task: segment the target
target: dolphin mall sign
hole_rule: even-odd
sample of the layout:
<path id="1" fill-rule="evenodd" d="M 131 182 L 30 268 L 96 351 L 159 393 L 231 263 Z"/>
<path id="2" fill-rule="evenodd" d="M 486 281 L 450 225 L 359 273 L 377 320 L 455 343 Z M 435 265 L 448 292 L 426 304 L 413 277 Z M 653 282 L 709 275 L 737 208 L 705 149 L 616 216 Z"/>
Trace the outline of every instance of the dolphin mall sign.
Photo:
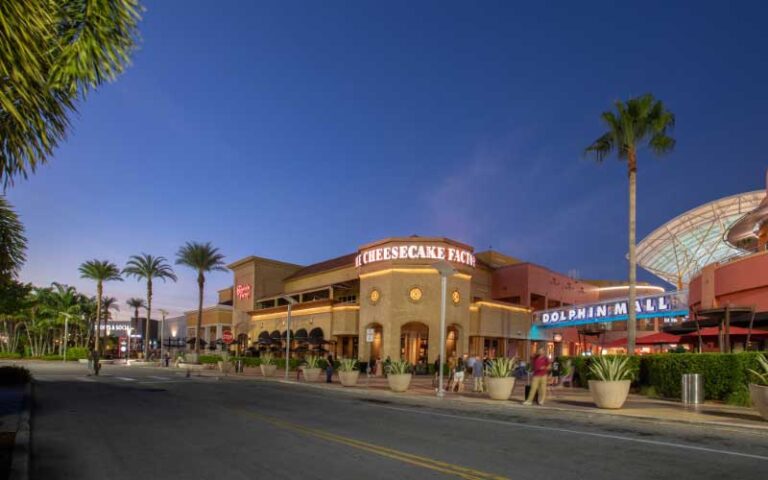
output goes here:
<path id="1" fill-rule="evenodd" d="M 541 328 L 547 328 L 562 327 L 598 323 L 604 323 L 627 320 L 628 314 L 628 299 L 622 298 L 591 304 L 584 304 L 539 311 L 534 313 L 534 326 Z M 638 319 L 679 317 L 688 315 L 687 291 L 677 291 L 640 297 L 636 301 L 635 305 Z"/>

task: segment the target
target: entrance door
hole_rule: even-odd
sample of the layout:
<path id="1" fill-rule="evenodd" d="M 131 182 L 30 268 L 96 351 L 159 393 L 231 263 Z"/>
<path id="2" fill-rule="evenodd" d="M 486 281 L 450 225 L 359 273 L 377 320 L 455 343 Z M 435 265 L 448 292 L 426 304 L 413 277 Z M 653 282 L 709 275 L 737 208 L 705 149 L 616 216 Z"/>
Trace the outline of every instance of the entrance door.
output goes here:
<path id="1" fill-rule="evenodd" d="M 428 343 L 429 329 L 427 325 L 419 322 L 411 322 L 401 326 L 401 358 L 415 365 L 428 363 Z"/>

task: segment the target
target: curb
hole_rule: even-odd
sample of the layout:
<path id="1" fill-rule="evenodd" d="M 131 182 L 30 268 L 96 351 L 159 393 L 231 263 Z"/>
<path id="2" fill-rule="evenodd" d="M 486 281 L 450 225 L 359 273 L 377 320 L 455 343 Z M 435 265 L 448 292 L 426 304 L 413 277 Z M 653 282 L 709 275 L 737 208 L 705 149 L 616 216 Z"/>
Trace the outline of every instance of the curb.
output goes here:
<path id="1" fill-rule="evenodd" d="M 26 480 L 30 478 L 31 455 L 31 419 L 33 403 L 33 381 L 30 381 L 25 388 L 23 402 L 23 408 L 19 420 L 18 429 L 15 438 L 11 461 L 9 476 L 8 480 Z"/>
<path id="2" fill-rule="evenodd" d="M 434 397 L 404 393 L 395 394 L 384 390 L 380 391 L 356 387 L 345 389 L 330 387 L 320 384 L 298 382 L 290 380 L 254 377 L 254 380 L 264 382 L 286 384 L 301 386 L 329 391 L 336 391 L 345 394 L 360 394 L 368 396 L 372 395 L 393 398 L 407 399 L 412 401 L 443 402 L 466 405 L 481 405 L 499 408 L 507 408 L 525 411 L 540 410 L 573 413 L 586 416 L 599 415 L 608 418 L 639 420 L 652 423 L 673 424 L 680 424 L 705 427 L 717 427 L 744 431 L 748 430 L 754 433 L 768 432 L 768 421 L 763 425 L 756 424 L 752 425 L 736 425 L 732 423 L 720 421 L 704 421 L 684 419 L 649 417 L 651 416 L 635 415 L 622 413 L 618 414 L 611 411 L 598 409 L 590 410 L 548 406 L 540 406 L 532 407 L 511 403 L 506 405 L 502 402 L 491 404 L 462 397 L 438 399 Z"/>

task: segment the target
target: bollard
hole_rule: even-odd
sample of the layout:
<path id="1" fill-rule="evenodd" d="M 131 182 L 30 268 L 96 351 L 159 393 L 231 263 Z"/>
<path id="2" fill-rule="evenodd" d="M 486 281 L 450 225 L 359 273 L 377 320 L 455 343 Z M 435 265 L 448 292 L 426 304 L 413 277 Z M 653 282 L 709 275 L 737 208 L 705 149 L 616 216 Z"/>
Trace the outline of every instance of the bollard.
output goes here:
<path id="1" fill-rule="evenodd" d="M 685 405 L 697 405 L 703 403 L 704 397 L 703 378 L 701 374 L 683 374 L 681 379 L 682 393 L 682 403 Z"/>

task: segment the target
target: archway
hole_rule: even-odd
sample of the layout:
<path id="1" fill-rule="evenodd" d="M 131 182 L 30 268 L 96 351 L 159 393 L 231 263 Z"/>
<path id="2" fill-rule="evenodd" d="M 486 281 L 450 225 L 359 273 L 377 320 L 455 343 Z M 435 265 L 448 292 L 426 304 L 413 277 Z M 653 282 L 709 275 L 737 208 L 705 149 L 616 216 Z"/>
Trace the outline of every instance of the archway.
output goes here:
<path id="1" fill-rule="evenodd" d="M 404 324 L 401 328 L 401 358 L 409 362 L 414 365 L 422 364 L 426 365 L 429 361 L 428 356 L 428 349 L 429 327 L 421 322 L 411 322 Z"/>
<path id="2" fill-rule="evenodd" d="M 453 356 L 458 356 L 460 352 L 459 351 L 460 334 L 461 330 L 458 325 L 453 324 L 447 327 L 446 334 L 446 358 L 450 358 Z"/>

